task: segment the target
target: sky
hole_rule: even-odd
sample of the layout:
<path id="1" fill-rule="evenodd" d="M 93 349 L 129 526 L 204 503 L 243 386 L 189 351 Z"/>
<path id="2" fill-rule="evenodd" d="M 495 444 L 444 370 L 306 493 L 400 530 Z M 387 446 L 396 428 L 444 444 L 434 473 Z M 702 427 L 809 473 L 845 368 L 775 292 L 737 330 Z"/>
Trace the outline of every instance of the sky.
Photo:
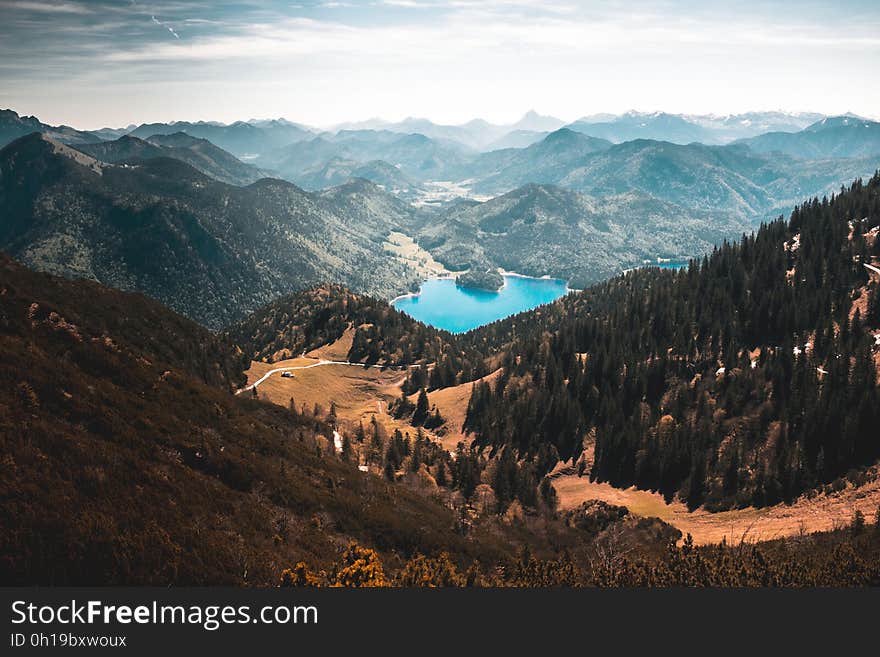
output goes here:
<path id="1" fill-rule="evenodd" d="M 568 0 L 306 0 L 265 2 L 254 0 L 0 0 L 0 106 L 53 123 L 87 129 L 171 120 L 240 120 L 281 117 L 319 127 L 376 117 L 395 120 L 414 115 L 443 123 L 461 123 L 477 117 L 509 124 L 531 109 L 567 120 L 602 112 L 618 113 L 630 110 L 726 114 L 754 110 L 814 111 L 828 114 L 853 113 L 880 119 L 880 86 L 875 81 L 880 65 L 880 2 L 869 0 L 773 2 L 750 0 L 721 3 L 665 0 L 592 2 Z"/>

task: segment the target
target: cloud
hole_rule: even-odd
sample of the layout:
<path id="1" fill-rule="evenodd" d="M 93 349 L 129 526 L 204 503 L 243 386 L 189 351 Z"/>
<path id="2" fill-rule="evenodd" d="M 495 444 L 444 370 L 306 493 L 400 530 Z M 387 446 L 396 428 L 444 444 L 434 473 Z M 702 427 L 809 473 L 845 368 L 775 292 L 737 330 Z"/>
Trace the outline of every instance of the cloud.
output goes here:
<path id="1" fill-rule="evenodd" d="M 425 8 L 430 5 L 422 3 L 417 2 L 414 0 L 381 0 L 380 4 L 393 7 L 410 8 Z"/>
<path id="2" fill-rule="evenodd" d="M 522 57 L 525 50 L 550 57 L 585 57 L 615 53 L 629 58 L 699 48 L 709 51 L 757 48 L 809 48 L 839 51 L 880 49 L 880 31 L 875 24 L 851 25 L 769 24 L 746 17 L 738 21 L 722 22 L 690 18 L 674 21 L 650 14 L 597 15 L 588 19 L 573 19 L 557 14 L 529 16 L 508 12 L 495 13 L 490 3 L 468 3 L 468 7 L 431 20 L 400 23 L 348 24 L 341 20 L 320 20 L 302 17 L 280 18 L 272 22 L 244 24 L 222 34 L 207 34 L 189 39 L 186 51 L 164 44 L 147 43 L 106 53 L 106 59 L 117 61 L 211 60 L 215 61 L 288 59 L 292 57 L 344 55 L 362 61 L 370 57 L 406 58 L 413 63 L 459 59 L 470 54 L 489 59 L 495 52 Z M 169 26 L 152 18 L 178 36 Z M 519 0 L 519 4 L 533 4 L 527 0 Z"/>
<path id="3" fill-rule="evenodd" d="M 880 67 L 880 5 L 862 5 L 861 14 L 845 0 L 834 6 L 809 3 L 797 12 L 750 1 L 747 8 L 665 0 L 586 2 L 567 0 L 311 0 L 298 9 L 285 0 L 144 0 L 94 1 L 90 15 L 14 12 L 4 12 L 9 4 L 83 8 L 84 2 L 39 0 L 0 1 L 0 95 L 15 101 L 33 86 L 33 102 L 46 102 L 45 77 L 84 106 L 118 107 L 120 117 L 155 106 L 154 112 L 222 113 L 228 118 L 258 112 L 293 113 L 305 120 L 333 122 L 352 118 L 352 113 L 399 116 L 422 114 L 449 121 L 485 114 L 505 121 L 540 100 L 545 111 L 572 118 L 585 113 L 639 108 L 678 111 L 740 111 L 774 105 L 831 112 L 850 108 L 864 115 L 880 104 L 880 91 L 863 84 L 864 71 Z M 157 38 L 156 25 L 163 27 L 175 39 Z M 119 99 L 142 93 L 135 107 Z"/>
<path id="4" fill-rule="evenodd" d="M 70 2 L 48 2 L 21 0 L 7 3 L 6 7 L 26 11 L 44 13 L 67 14 L 75 14 L 84 15 L 92 13 L 91 9 L 81 4 Z"/>

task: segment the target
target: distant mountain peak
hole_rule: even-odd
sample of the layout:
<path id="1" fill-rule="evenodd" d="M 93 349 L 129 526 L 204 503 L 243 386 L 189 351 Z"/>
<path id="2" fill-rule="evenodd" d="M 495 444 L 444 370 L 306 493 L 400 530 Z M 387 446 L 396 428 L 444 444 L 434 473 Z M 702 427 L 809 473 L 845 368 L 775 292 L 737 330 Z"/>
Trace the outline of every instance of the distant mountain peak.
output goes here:
<path id="1" fill-rule="evenodd" d="M 568 127 L 562 127 L 548 134 L 543 140 L 537 143 L 552 146 L 575 146 L 587 148 L 594 150 L 610 146 L 610 142 L 601 138 L 595 137 L 579 132 Z"/>
<path id="2" fill-rule="evenodd" d="M 550 132 L 562 127 L 565 122 L 555 117 L 540 114 L 533 109 L 530 109 L 515 123 L 508 127 L 512 130 L 522 130 L 538 132 Z"/>
<path id="3" fill-rule="evenodd" d="M 355 176 L 350 178 L 340 185 L 338 185 L 334 188 L 341 191 L 343 190 L 347 193 L 357 192 L 360 193 L 382 193 L 381 188 L 372 181 L 363 177 Z"/>
<path id="4" fill-rule="evenodd" d="M 834 128 L 860 126 L 868 127 L 880 125 L 876 122 L 861 117 L 853 114 L 848 113 L 842 115 L 826 117 L 808 126 L 804 131 L 815 132 Z"/>
<path id="5" fill-rule="evenodd" d="M 199 144 L 209 144 L 215 148 L 219 148 L 208 140 L 203 138 L 197 137 L 183 131 L 179 131 L 173 133 L 152 135 L 146 140 L 153 143 L 157 143 L 166 146 L 182 146 L 184 147 Z"/>
<path id="6" fill-rule="evenodd" d="M 567 127 L 562 127 L 549 133 L 544 139 L 545 142 L 566 141 L 576 140 L 581 138 L 581 134 Z"/>
<path id="7" fill-rule="evenodd" d="M 145 140 L 135 136 L 128 134 L 119 137 L 117 141 L 124 143 L 126 142 L 139 143 L 145 143 Z"/>

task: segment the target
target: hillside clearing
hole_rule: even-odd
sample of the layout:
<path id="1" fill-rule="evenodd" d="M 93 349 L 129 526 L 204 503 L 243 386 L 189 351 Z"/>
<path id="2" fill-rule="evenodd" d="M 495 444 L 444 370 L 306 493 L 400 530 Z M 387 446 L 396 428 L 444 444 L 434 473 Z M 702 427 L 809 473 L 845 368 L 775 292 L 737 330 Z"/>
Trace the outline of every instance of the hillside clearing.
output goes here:
<path id="1" fill-rule="evenodd" d="M 307 368 L 291 370 L 292 377 L 283 377 L 279 371 L 266 378 L 258 385 L 258 397 L 272 403 L 288 407 L 292 398 L 298 411 L 312 412 L 317 404 L 325 415 L 330 410 L 331 404 L 335 404 L 338 427 L 352 434 L 360 422 L 366 429 L 373 419 L 389 434 L 396 429 L 414 436 L 416 429 L 405 420 L 398 420 L 387 413 L 389 404 L 400 397 L 400 388 L 406 373 L 400 369 L 383 369 L 377 366 L 365 367 L 332 363 L 318 364 L 330 359 L 347 356 L 355 332 L 350 328 L 335 342 L 312 351 L 304 356 L 271 363 L 253 361 L 246 373 L 249 386 L 272 371 L 287 368 Z M 440 441 L 439 437 L 426 430 L 428 437 Z"/>
<path id="2" fill-rule="evenodd" d="M 438 438 L 446 450 L 454 451 L 458 443 L 462 441 L 469 442 L 470 438 L 464 434 L 462 430 L 472 389 L 476 382 L 472 381 L 455 386 L 440 389 L 427 393 L 430 407 L 436 407 L 446 422 L 442 427 L 444 434 Z M 500 368 L 479 380 L 493 383 L 501 372 Z M 418 393 L 408 396 L 412 402 L 416 404 Z"/>
<path id="3" fill-rule="evenodd" d="M 849 524 L 856 510 L 861 511 L 866 518 L 873 518 L 880 505 L 880 467 L 874 466 L 870 472 L 874 480 L 857 488 L 849 485 L 842 491 L 817 495 L 810 500 L 804 495 L 791 505 L 780 504 L 762 508 L 750 508 L 713 513 L 700 508 L 690 513 L 684 504 L 678 501 L 667 504 L 660 494 L 633 488 L 619 489 L 605 483 L 590 482 L 588 477 L 578 477 L 576 473 L 561 474 L 553 479 L 562 511 L 573 508 L 588 500 L 599 500 L 612 504 L 625 506 L 634 514 L 647 517 L 657 517 L 675 526 L 685 535 L 690 533 L 697 544 L 716 544 L 726 539 L 727 543 L 754 542 L 838 528 Z"/>
<path id="4" fill-rule="evenodd" d="M 322 359 L 336 361 L 346 361 L 352 346 L 356 329 L 350 325 L 339 339 L 329 344 L 322 346 L 307 353 L 304 357 L 316 359 Z"/>
<path id="5" fill-rule="evenodd" d="M 392 255 L 415 271 L 423 278 L 427 278 L 445 276 L 451 273 L 441 263 L 437 262 L 431 254 L 416 243 L 412 237 L 400 232 L 392 231 L 383 244 L 383 250 Z"/>

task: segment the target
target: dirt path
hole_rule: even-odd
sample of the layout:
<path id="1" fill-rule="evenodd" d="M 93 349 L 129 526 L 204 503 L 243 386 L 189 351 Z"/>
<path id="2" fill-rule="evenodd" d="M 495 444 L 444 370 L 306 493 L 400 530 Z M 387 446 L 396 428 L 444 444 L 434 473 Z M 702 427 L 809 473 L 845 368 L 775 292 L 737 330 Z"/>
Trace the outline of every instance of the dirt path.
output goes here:
<path id="1" fill-rule="evenodd" d="M 352 432 L 361 424 L 367 428 L 374 419 L 389 435 L 396 429 L 412 435 L 416 430 L 405 420 L 393 418 L 388 412 L 389 404 L 400 396 L 400 387 L 405 378 L 405 371 L 401 368 L 366 367 L 362 364 L 344 360 L 350 349 L 352 332 L 347 332 L 338 341 L 297 357 L 271 364 L 254 360 L 247 372 L 248 385 L 240 391 L 253 390 L 258 386 L 260 398 L 285 407 L 293 400 L 297 408 L 310 412 L 317 405 L 326 413 L 333 403 L 337 414 L 337 431 Z M 431 439 L 439 441 L 439 437 L 430 432 L 425 432 Z M 282 372 L 290 372 L 293 376 L 281 377 Z"/>
<path id="2" fill-rule="evenodd" d="M 252 390 L 268 379 L 271 375 L 287 371 L 304 370 L 322 366 L 333 365 L 341 365 L 354 366 L 365 369 L 366 365 L 359 363 L 354 363 L 346 361 L 319 360 L 308 365 L 292 366 L 287 366 L 270 369 L 259 378 L 252 383 L 242 388 L 235 392 L 236 395 Z"/>
<path id="3" fill-rule="evenodd" d="M 236 391 L 236 395 L 252 390 L 267 380 L 271 375 L 288 371 L 308 370 L 318 367 L 334 365 L 356 367 L 362 369 L 369 369 L 370 367 L 378 369 L 383 369 L 379 366 L 355 362 L 322 359 L 316 360 L 307 356 L 291 360 L 295 361 L 314 361 L 308 364 L 296 365 L 287 365 L 270 369 L 264 373 L 252 383 Z M 420 367 L 420 365 L 402 365 L 386 368 L 385 369 L 391 371 Z M 254 363 L 248 372 L 248 376 L 255 369 L 254 366 L 259 364 Z"/>

